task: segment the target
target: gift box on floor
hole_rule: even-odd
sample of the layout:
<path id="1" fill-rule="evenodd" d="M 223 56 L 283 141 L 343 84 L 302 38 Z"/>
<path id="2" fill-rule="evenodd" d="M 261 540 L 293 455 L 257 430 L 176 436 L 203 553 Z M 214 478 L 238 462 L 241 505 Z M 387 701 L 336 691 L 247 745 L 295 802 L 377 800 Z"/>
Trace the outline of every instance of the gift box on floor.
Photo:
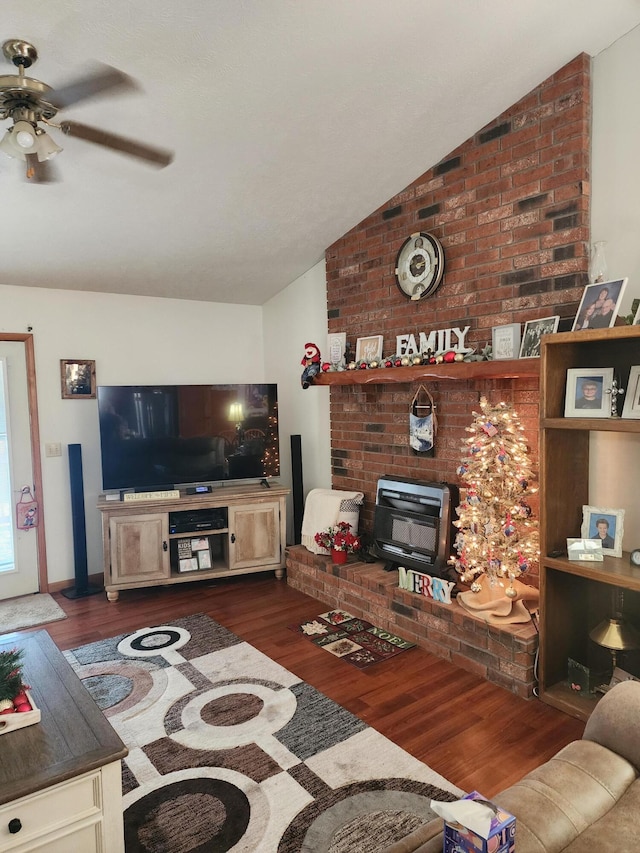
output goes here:
<path id="1" fill-rule="evenodd" d="M 455 803 L 439 804 L 442 808 L 437 811 L 445 818 L 444 831 L 444 844 L 443 853 L 515 853 L 515 843 L 516 821 L 515 817 L 484 798 L 479 792 L 473 791 L 462 800 Z M 478 807 L 476 816 L 472 803 Z"/>

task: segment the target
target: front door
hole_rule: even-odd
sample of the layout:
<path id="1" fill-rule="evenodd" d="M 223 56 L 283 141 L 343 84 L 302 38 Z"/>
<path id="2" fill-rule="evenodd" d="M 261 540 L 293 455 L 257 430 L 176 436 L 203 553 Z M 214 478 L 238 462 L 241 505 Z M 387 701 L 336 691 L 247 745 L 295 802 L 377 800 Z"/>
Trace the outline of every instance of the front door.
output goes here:
<path id="1" fill-rule="evenodd" d="M 37 530 L 18 530 L 16 526 L 16 504 L 20 499 L 22 487 L 29 486 L 33 491 L 34 477 L 32 464 L 28 373 L 25 345 L 22 341 L 0 340 L 0 600 L 36 592 L 39 588 L 38 542 Z"/>

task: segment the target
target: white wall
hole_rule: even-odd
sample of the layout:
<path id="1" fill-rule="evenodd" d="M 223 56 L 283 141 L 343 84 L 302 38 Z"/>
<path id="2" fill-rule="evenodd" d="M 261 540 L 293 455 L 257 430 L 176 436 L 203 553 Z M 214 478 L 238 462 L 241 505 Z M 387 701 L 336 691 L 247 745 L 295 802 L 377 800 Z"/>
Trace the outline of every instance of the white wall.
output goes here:
<path id="1" fill-rule="evenodd" d="M 89 574 L 102 572 L 100 517 L 95 507 L 101 484 L 97 404 L 95 400 L 61 400 L 60 359 L 95 359 L 98 384 L 213 383 L 264 382 L 262 309 L 258 307 L 8 286 L 0 286 L 0 332 L 25 332 L 32 327 L 34 337 L 43 477 L 43 491 L 49 582 L 72 580 L 74 569 L 69 490 L 67 444 L 80 443 L 82 447 Z M 49 442 L 62 442 L 63 457 L 46 458 L 43 445 Z"/>
<path id="2" fill-rule="evenodd" d="M 638 81 L 640 77 L 640 26 L 596 57 L 593 62 L 593 118 L 592 141 L 592 239 L 606 241 L 606 254 L 609 279 L 628 277 L 629 281 L 625 293 L 621 314 L 629 313 L 632 299 L 640 297 L 640 162 L 640 104 L 638 100 Z"/>
<path id="3" fill-rule="evenodd" d="M 596 57 L 593 62 L 592 195 L 592 240 L 607 240 L 606 253 L 609 279 L 629 277 L 621 308 L 622 315 L 630 312 L 632 299 L 640 297 L 640 104 L 637 88 L 640 77 L 640 26 Z M 635 436 L 606 433 L 592 433 L 590 444 L 590 504 L 602 508 L 625 509 L 623 546 L 625 550 L 640 547 L 640 502 L 638 498 L 637 475 L 640 470 L 640 440 Z M 640 365 L 640 346 L 636 363 Z"/>
<path id="4" fill-rule="evenodd" d="M 300 379 L 303 368 L 301 364 L 305 343 L 314 342 L 326 355 L 327 329 L 326 274 L 324 259 L 264 305 L 264 336 L 266 381 L 277 381 L 279 392 L 280 446 L 283 481 L 291 483 L 290 436 L 299 434 L 301 439 L 304 495 L 314 488 L 331 488 L 329 388 L 324 386 L 302 389 Z M 292 512 L 288 512 L 289 534 L 287 540 L 292 541 Z"/>

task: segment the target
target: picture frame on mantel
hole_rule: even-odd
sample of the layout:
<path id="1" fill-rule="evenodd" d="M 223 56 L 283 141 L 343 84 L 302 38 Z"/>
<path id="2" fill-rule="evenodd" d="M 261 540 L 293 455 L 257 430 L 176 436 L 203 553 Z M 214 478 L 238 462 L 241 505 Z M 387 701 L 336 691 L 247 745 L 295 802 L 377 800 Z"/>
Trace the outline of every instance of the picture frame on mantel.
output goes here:
<path id="1" fill-rule="evenodd" d="M 383 352 L 383 335 L 373 335 L 368 337 L 358 338 L 356 344 L 356 361 L 366 361 L 381 360 Z"/>
<path id="2" fill-rule="evenodd" d="M 492 356 L 493 360 L 502 360 L 515 359 L 519 357 L 520 348 L 521 324 L 517 323 L 494 327 L 492 328 Z"/>
<path id="3" fill-rule="evenodd" d="M 334 369 L 344 369 L 346 366 L 346 332 L 341 332 L 337 333 L 329 333 L 327 341 L 328 343 L 328 356 L 327 360 Z"/>
<path id="4" fill-rule="evenodd" d="M 559 315 L 555 315 L 549 317 L 528 321 L 525 324 L 519 356 L 521 358 L 529 358 L 540 357 L 541 351 L 541 337 L 545 334 L 551 334 L 557 332 L 560 319 Z"/>
<path id="5" fill-rule="evenodd" d="M 64 359 L 60 361 L 61 391 L 62 399 L 96 399 L 96 369 L 94 360 L 78 359 Z"/>
<path id="6" fill-rule="evenodd" d="M 614 326 L 628 280 L 627 278 L 593 283 L 586 286 L 572 326 L 572 331 L 577 331 L 585 329 L 595 329 L 610 328 Z"/>

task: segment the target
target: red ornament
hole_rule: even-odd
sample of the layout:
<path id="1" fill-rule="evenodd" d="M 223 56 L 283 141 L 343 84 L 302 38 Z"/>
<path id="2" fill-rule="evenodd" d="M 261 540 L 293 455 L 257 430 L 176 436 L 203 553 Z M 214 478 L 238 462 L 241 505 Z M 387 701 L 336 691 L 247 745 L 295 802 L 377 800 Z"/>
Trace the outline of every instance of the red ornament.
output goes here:
<path id="1" fill-rule="evenodd" d="M 322 371 L 325 372 L 329 371 L 331 366 L 331 364 L 327 362 L 326 362 L 322 364 Z"/>
<path id="2" fill-rule="evenodd" d="M 362 362 L 359 366 L 359 369 L 367 369 L 367 365 L 366 362 Z"/>
<path id="3" fill-rule="evenodd" d="M 26 702 L 15 706 L 15 711 L 18 713 L 24 713 L 32 711 L 32 709 L 31 705 L 27 702 Z"/>
<path id="4" fill-rule="evenodd" d="M 449 351 L 444 354 L 443 358 L 444 362 L 449 363 L 453 363 L 455 360 L 456 353 L 453 351 Z"/>
<path id="5" fill-rule="evenodd" d="M 16 708 L 18 705 L 26 703 L 29 704 L 28 697 L 24 691 L 20 691 L 13 699 L 13 703 Z"/>

